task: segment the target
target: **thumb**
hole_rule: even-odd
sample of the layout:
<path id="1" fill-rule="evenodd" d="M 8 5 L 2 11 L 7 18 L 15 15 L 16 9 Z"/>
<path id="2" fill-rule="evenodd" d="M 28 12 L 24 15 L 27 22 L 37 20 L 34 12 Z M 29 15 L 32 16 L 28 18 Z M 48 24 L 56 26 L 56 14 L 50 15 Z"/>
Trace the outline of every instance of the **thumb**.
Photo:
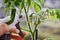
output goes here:
<path id="1" fill-rule="evenodd" d="M 14 26 L 10 26 L 9 29 L 9 31 L 17 34 L 19 33 L 19 30 Z"/>

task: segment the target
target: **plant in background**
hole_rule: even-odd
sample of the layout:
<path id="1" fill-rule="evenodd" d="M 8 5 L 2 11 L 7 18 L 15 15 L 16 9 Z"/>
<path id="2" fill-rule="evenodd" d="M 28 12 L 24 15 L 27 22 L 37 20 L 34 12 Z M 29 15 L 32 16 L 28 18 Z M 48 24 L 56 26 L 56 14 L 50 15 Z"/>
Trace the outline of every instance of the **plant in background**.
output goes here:
<path id="1" fill-rule="evenodd" d="M 52 20 L 57 21 L 55 20 L 60 20 L 60 15 L 59 17 L 60 13 L 59 11 L 60 9 L 49 9 L 50 17 L 51 15 Z"/>

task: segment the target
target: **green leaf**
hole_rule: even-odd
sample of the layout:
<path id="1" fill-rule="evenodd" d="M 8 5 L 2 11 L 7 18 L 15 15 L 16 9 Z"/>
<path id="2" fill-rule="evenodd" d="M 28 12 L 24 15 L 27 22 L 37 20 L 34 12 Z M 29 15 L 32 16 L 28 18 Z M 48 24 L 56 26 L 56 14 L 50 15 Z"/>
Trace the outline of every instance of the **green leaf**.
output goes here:
<path id="1" fill-rule="evenodd" d="M 7 8 L 8 7 L 10 7 L 11 3 L 12 2 L 8 2 Z"/>
<path id="2" fill-rule="evenodd" d="M 36 12 L 40 12 L 41 8 L 40 5 L 36 4 L 34 4 L 34 7 Z"/>
<path id="3" fill-rule="evenodd" d="M 8 24 L 8 25 L 12 23 L 13 23 L 14 19 L 15 19 L 15 15 L 16 9 L 12 9 L 11 16 L 11 20 L 10 20 L 7 22 L 5 23 Z"/>
<path id="4" fill-rule="evenodd" d="M 31 0 L 27 0 L 28 5 L 30 6 L 31 2 Z"/>
<path id="5" fill-rule="evenodd" d="M 51 16 L 54 16 L 56 13 L 57 12 L 56 9 L 51 9 L 50 11 L 49 9 Z"/>
<path id="6" fill-rule="evenodd" d="M 16 6 L 20 6 L 20 3 L 17 1 L 15 1 L 14 4 Z"/>
<path id="7" fill-rule="evenodd" d="M 25 1 L 23 0 L 22 1 L 22 9 L 24 6 Z"/>
<path id="8" fill-rule="evenodd" d="M 53 11 L 49 13 L 51 13 L 51 16 L 54 16 L 54 12 Z"/>
<path id="9" fill-rule="evenodd" d="M 44 5 L 45 0 L 38 0 L 43 7 Z"/>
<path id="10" fill-rule="evenodd" d="M 57 20 L 57 13 L 56 15 L 57 11 L 56 9 L 52 9 L 50 10 L 49 10 L 52 20 L 55 20 L 53 21 Z"/>
<path id="11" fill-rule="evenodd" d="M 29 7 L 31 8 L 35 5 L 34 4 L 31 0 L 31 3 Z"/>
<path id="12" fill-rule="evenodd" d="M 21 2 L 20 5 L 20 14 L 22 12 L 23 6 Z"/>
<path id="13" fill-rule="evenodd" d="M 60 10 L 57 10 L 56 14 L 58 19 L 60 19 Z"/>
<path id="14" fill-rule="evenodd" d="M 9 12 L 11 10 L 9 8 L 5 8 L 5 15 L 6 17 Z"/>
<path id="15" fill-rule="evenodd" d="M 56 14 L 53 16 L 52 17 L 53 20 L 57 20 L 57 16 Z"/>
<path id="16" fill-rule="evenodd" d="M 57 13 L 57 18 L 59 18 L 60 20 L 60 13 Z"/>
<path id="17" fill-rule="evenodd" d="M 34 6 L 36 12 L 40 12 L 41 8 L 41 6 L 39 2 L 40 1 L 34 0 L 33 0 Z"/>
<path id="18" fill-rule="evenodd" d="M 12 0 L 10 1 L 14 1 L 16 0 Z"/>
<path id="19" fill-rule="evenodd" d="M 22 10 L 24 6 L 24 0 L 22 0 L 22 2 L 20 4 L 20 10 Z"/>
<path id="20" fill-rule="evenodd" d="M 9 2 L 9 0 L 4 0 L 4 4 L 5 3 Z"/>
<path id="21" fill-rule="evenodd" d="M 18 2 L 22 2 L 22 0 L 17 0 Z"/>
<path id="22" fill-rule="evenodd" d="M 20 9 L 24 8 L 23 7 L 22 3 L 20 3 Z"/>

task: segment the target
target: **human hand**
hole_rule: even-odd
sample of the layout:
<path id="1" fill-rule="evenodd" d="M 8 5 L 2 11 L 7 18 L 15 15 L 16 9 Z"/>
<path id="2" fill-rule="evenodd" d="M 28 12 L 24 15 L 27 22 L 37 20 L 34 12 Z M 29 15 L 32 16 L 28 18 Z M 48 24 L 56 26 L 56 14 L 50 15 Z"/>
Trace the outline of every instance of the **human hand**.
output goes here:
<path id="1" fill-rule="evenodd" d="M 16 33 L 20 33 L 19 32 L 18 28 L 17 30 L 15 26 L 10 26 L 4 23 L 1 23 L 0 26 L 0 36 L 1 36 L 6 33 L 8 32 L 12 32 L 18 34 Z"/>
<path id="2" fill-rule="evenodd" d="M 11 38 L 14 40 L 23 40 L 25 39 L 20 36 L 11 34 Z M 25 37 L 26 33 L 27 32 L 22 32 Z"/>

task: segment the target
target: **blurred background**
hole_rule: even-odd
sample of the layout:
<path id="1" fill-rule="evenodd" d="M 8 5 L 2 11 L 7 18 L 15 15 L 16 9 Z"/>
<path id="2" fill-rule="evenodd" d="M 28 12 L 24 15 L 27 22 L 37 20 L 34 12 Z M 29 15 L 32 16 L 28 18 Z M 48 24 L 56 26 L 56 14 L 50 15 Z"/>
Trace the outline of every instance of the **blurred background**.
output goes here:
<path id="1" fill-rule="evenodd" d="M 44 7 L 53 8 L 59 8 L 60 6 L 60 0 L 45 0 Z"/>

